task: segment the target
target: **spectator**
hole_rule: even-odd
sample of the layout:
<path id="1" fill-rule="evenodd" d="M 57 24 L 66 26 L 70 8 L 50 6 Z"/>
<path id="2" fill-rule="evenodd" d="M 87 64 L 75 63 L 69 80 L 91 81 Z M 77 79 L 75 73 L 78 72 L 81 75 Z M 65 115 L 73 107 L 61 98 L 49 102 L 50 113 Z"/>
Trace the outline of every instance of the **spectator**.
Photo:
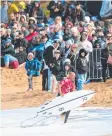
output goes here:
<path id="1" fill-rule="evenodd" d="M 38 32 L 36 32 L 34 24 L 33 26 L 32 24 L 29 28 L 29 36 L 28 34 L 25 38 L 28 42 L 32 42 L 30 41 L 32 40 L 34 36 L 38 35 Z"/>
<path id="2" fill-rule="evenodd" d="M 57 16 L 55 19 L 55 25 L 59 26 L 60 30 L 62 27 L 62 20 L 60 16 Z"/>
<path id="3" fill-rule="evenodd" d="M 27 55 L 26 51 L 24 47 L 20 46 L 18 49 L 18 51 L 16 51 L 16 52 L 13 56 L 18 60 L 19 64 L 23 64 L 25 61 L 26 63 Z"/>
<path id="4" fill-rule="evenodd" d="M 108 34 L 107 37 L 108 37 L 107 40 L 107 45 L 109 56 L 107 61 L 109 69 L 109 75 L 111 79 L 112 77 L 112 35 Z"/>
<path id="5" fill-rule="evenodd" d="M 39 76 L 40 75 L 41 65 L 41 63 L 37 60 L 39 59 L 35 59 L 33 53 L 29 53 L 27 59 L 25 66 L 25 68 L 27 72 L 28 77 L 29 87 L 27 91 L 32 91 L 33 89 L 32 80 L 33 76 Z"/>
<path id="6" fill-rule="evenodd" d="M 70 72 L 75 72 L 75 70 L 73 66 L 72 67 L 71 62 L 66 59 L 64 62 L 62 69 L 60 71 L 56 77 L 57 81 L 60 81 L 63 80 L 66 76 L 67 78 Z"/>
<path id="7" fill-rule="evenodd" d="M 92 43 L 90 41 L 89 42 L 87 38 L 88 36 L 87 32 L 82 32 L 81 39 L 81 41 L 79 45 L 78 44 L 79 51 L 82 47 L 83 48 L 89 53 L 93 51 Z"/>
<path id="8" fill-rule="evenodd" d="M 76 7 L 73 14 L 73 23 L 75 23 L 79 21 L 84 21 L 85 17 L 85 11 L 84 11 L 79 3 L 78 4 L 77 2 Z"/>
<path id="9" fill-rule="evenodd" d="M 34 17 L 30 17 L 29 20 L 28 24 L 29 26 L 32 25 L 36 25 L 36 19 Z"/>
<path id="10" fill-rule="evenodd" d="M 8 22 L 8 16 L 7 12 L 8 8 L 7 1 L 3 1 L 1 8 L 1 23 L 3 23 L 7 24 Z"/>
<path id="11" fill-rule="evenodd" d="M 57 50 L 54 52 L 54 56 L 49 65 L 52 75 L 52 91 L 54 92 L 56 90 L 57 84 L 56 76 L 57 76 L 61 69 L 61 65 L 60 52 L 61 51 Z"/>
<path id="12" fill-rule="evenodd" d="M 15 49 L 20 48 L 18 47 L 22 47 L 26 49 L 28 45 L 28 43 L 26 39 L 25 40 L 23 32 L 19 32 L 19 33 L 18 37 L 19 35 L 18 39 L 16 39 L 14 43 L 15 47 Z"/>
<path id="13" fill-rule="evenodd" d="M 25 37 L 29 35 L 29 30 L 27 28 L 29 27 L 25 24 L 21 26 L 21 30 L 24 34 L 24 38 Z"/>
<path id="14" fill-rule="evenodd" d="M 49 11 L 50 9 L 50 17 L 54 19 L 55 18 L 58 16 L 62 16 L 62 14 L 64 9 L 62 4 L 61 1 L 57 1 L 59 0 L 55 1 L 50 1 L 48 7 L 47 7 Z"/>
<path id="15" fill-rule="evenodd" d="M 1 45 L 2 47 L 0 48 L 4 47 L 4 44 L 7 39 L 7 35 L 6 30 L 5 28 L 1 28 L 1 32 L 0 30 L 1 34 L 0 37 L 1 35 Z"/>
<path id="16" fill-rule="evenodd" d="M 25 9 L 25 2 L 21 1 L 13 1 L 15 2 L 11 1 L 8 1 L 8 15 L 10 15 L 10 14 L 19 12 L 21 10 L 19 9 L 21 5 L 22 9 Z"/>
<path id="17" fill-rule="evenodd" d="M 17 59 L 11 55 L 10 54 L 6 54 L 4 57 L 5 68 L 11 68 L 15 69 L 18 68 L 19 64 Z"/>
<path id="18" fill-rule="evenodd" d="M 77 84 L 77 90 L 82 90 L 83 89 L 83 85 L 85 84 L 87 76 L 87 73 L 89 69 L 88 64 L 87 58 L 86 57 L 88 53 L 87 52 L 85 49 L 81 49 L 79 52 L 79 56 L 76 62 L 77 62 L 76 66 L 78 79 Z"/>
<path id="19" fill-rule="evenodd" d="M 24 25 L 28 25 L 27 24 L 26 16 L 25 15 L 21 15 L 19 19 L 19 25 L 20 27 Z"/>
<path id="20" fill-rule="evenodd" d="M 34 6 L 32 8 L 30 14 L 29 12 L 29 17 L 34 17 L 37 21 L 37 23 L 43 23 L 45 20 L 44 21 L 45 17 L 44 13 L 41 7 L 40 6 L 40 2 L 38 1 L 34 1 Z"/>
<path id="21" fill-rule="evenodd" d="M 17 25 L 15 25 L 12 27 L 11 36 L 13 40 L 17 40 L 15 39 L 18 38 L 19 32 Z"/>
<path id="22" fill-rule="evenodd" d="M 11 15 L 13 13 L 19 12 L 19 10 L 16 4 L 14 3 L 12 2 L 14 1 L 8 1 L 8 15 Z M 18 3 L 18 2 L 17 1 L 17 3 Z"/>
<path id="23" fill-rule="evenodd" d="M 101 54 L 101 59 L 102 69 L 102 73 L 103 81 L 106 82 L 107 76 L 106 72 L 107 68 L 107 61 L 109 56 L 108 51 L 108 50 L 107 46 L 104 50 L 103 48 Z"/>
<path id="24" fill-rule="evenodd" d="M 42 90 L 45 90 L 49 92 L 51 89 L 52 91 L 52 84 L 51 81 L 52 83 L 52 78 L 50 68 L 49 68 L 47 64 L 46 66 L 45 60 L 43 60 L 42 67 Z"/>
<path id="25" fill-rule="evenodd" d="M 3 55 L 3 56 L 7 54 L 9 54 L 13 56 L 15 53 L 13 46 L 10 39 L 7 39 L 4 44 L 4 47 L 1 52 Z"/>

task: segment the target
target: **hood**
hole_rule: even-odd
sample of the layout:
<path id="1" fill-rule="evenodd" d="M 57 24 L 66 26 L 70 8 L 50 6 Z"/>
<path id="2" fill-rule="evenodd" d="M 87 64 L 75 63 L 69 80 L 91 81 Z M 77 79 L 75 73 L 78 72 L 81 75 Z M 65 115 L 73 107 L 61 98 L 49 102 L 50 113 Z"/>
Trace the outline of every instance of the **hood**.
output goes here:
<path id="1" fill-rule="evenodd" d="M 79 57 L 83 57 L 81 55 L 81 53 L 83 53 L 84 51 L 85 55 L 84 57 L 87 56 L 88 52 L 84 49 L 80 49 L 79 53 Z"/>
<path id="2" fill-rule="evenodd" d="M 26 16 L 25 15 L 21 15 L 19 19 L 19 22 L 22 22 L 20 20 L 22 16 L 25 20 L 26 23 L 27 21 L 26 20 Z"/>

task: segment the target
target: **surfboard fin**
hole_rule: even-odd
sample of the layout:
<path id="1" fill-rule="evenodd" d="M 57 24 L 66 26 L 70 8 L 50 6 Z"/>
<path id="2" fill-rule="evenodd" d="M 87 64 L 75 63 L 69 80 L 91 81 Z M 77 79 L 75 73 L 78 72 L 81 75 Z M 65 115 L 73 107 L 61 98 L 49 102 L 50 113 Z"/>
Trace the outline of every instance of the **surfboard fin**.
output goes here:
<path id="1" fill-rule="evenodd" d="M 61 114 L 61 118 L 64 122 L 64 124 L 67 123 L 70 112 L 70 110 Z"/>

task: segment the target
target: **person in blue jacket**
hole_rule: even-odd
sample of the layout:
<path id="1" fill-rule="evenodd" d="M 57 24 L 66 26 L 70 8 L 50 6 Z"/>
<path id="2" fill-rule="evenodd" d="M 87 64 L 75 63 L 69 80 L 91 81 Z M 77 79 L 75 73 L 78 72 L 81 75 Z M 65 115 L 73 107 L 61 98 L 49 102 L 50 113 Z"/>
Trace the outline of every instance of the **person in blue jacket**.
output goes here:
<path id="1" fill-rule="evenodd" d="M 28 78 L 29 86 L 29 87 L 27 91 L 32 91 L 33 89 L 32 80 L 33 76 L 39 76 L 40 75 L 41 65 L 40 61 L 36 58 L 35 59 L 33 53 L 30 52 L 28 55 L 27 60 L 25 66 L 25 70 L 26 68 Z"/>

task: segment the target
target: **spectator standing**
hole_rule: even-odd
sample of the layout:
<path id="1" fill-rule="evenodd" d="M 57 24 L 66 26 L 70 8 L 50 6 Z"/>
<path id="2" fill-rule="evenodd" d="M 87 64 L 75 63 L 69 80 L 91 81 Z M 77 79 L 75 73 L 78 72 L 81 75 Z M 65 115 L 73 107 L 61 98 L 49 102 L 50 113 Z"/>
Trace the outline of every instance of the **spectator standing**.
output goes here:
<path id="1" fill-rule="evenodd" d="M 62 1 L 56 0 L 58 1 L 52 0 L 54 1 L 50 1 L 48 7 L 47 7 L 49 11 L 50 9 L 50 17 L 54 19 L 58 16 L 62 16 L 62 14 L 64 10 L 63 6 L 61 2 Z"/>
<path id="2" fill-rule="evenodd" d="M 34 58 L 34 57 L 33 53 L 29 53 L 27 59 L 25 66 L 25 68 L 27 72 L 28 77 L 29 87 L 27 91 L 32 91 L 33 89 L 32 80 L 33 76 L 39 76 L 40 75 L 41 65 L 41 63 L 37 60 L 39 59 Z"/>
<path id="3" fill-rule="evenodd" d="M 81 49 L 79 52 L 79 56 L 76 62 L 77 75 L 78 79 L 77 84 L 77 90 L 82 90 L 83 89 L 83 85 L 85 84 L 87 76 L 87 73 L 89 69 L 88 64 L 87 58 L 86 57 L 88 53 L 87 52 L 85 49 Z"/>
<path id="4" fill-rule="evenodd" d="M 1 23 L 3 23 L 7 24 L 8 22 L 8 16 L 7 12 L 8 8 L 7 1 L 3 1 L 2 4 L 0 11 L 1 9 Z"/>

